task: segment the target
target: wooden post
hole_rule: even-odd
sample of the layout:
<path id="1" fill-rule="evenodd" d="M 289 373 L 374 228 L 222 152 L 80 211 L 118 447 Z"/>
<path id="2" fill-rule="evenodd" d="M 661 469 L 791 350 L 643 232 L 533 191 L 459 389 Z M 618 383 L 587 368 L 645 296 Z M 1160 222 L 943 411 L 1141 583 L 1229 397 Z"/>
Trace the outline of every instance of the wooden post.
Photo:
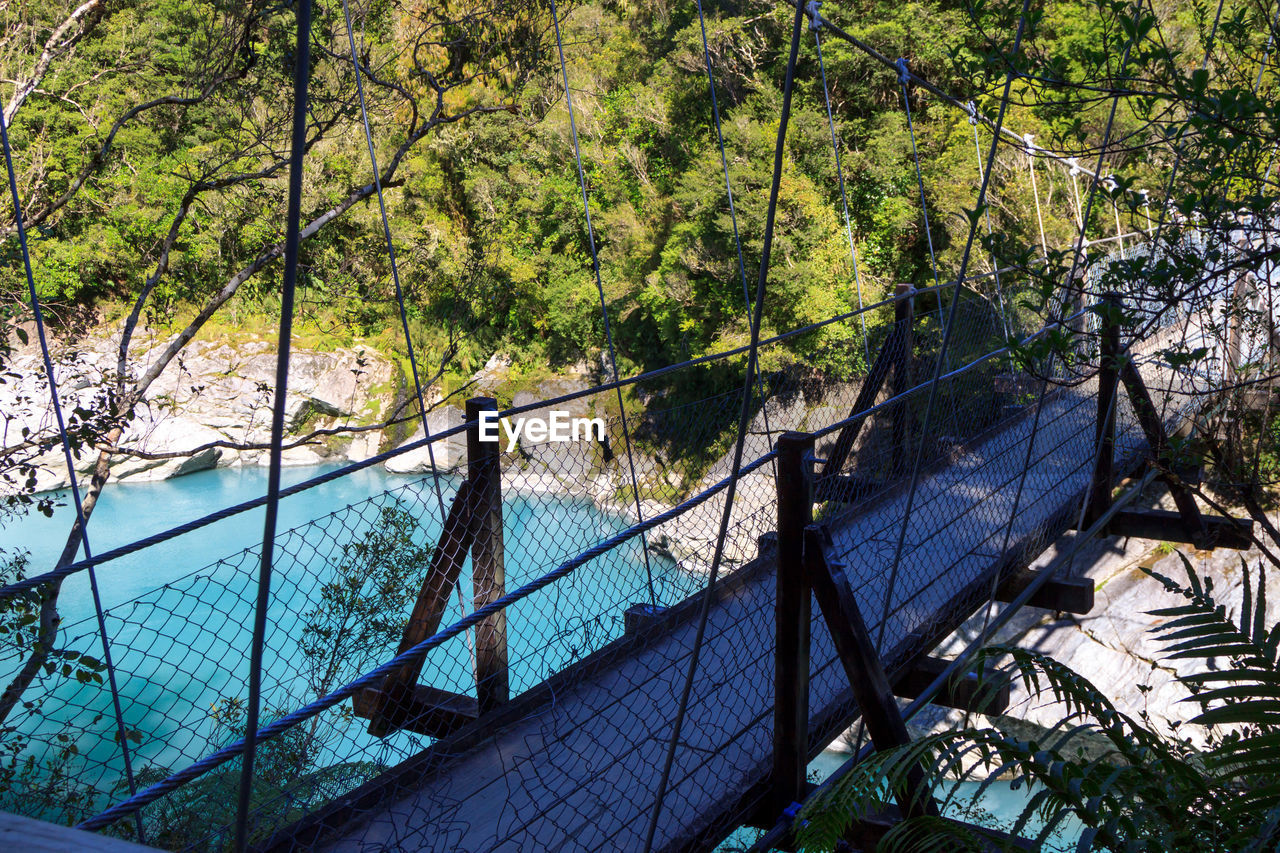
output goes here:
<path id="1" fill-rule="evenodd" d="M 482 441 L 479 420 L 482 412 L 498 410 L 494 398 L 478 397 L 466 401 L 468 465 L 468 480 L 472 498 L 474 533 L 472 548 L 474 607 L 478 609 L 501 597 L 505 591 L 500 445 L 497 441 Z M 475 670 L 478 708 L 481 715 L 505 703 L 509 697 L 508 655 L 505 611 L 499 611 L 475 625 Z"/>
<path id="2" fill-rule="evenodd" d="M 1116 432 L 1116 411 L 1120 349 L 1119 317 L 1121 308 L 1119 300 L 1114 294 L 1109 294 L 1103 301 L 1100 316 L 1100 362 L 1097 419 L 1095 431 L 1095 446 L 1097 450 L 1085 515 L 1085 527 L 1091 525 L 1110 507 L 1114 478 L 1114 448 Z"/>
<path id="3" fill-rule="evenodd" d="M 768 807 L 772 817 L 780 815 L 791 803 L 801 801 L 805 789 L 808 748 L 808 704 L 811 595 L 804 568 L 804 532 L 812 517 L 812 499 L 808 460 L 814 448 L 813 435 L 788 430 L 777 440 L 777 563 L 776 580 L 773 762 L 771 796 Z"/>
<path id="4" fill-rule="evenodd" d="M 914 315 L 914 288 L 910 283 L 896 285 L 895 326 L 898 350 L 892 389 L 895 396 L 901 394 L 910 388 L 912 383 L 911 368 L 914 345 L 913 329 Z M 910 407 L 906 399 L 894 406 L 892 414 L 892 477 L 900 476 L 907 470 L 907 459 L 911 430 Z"/>
<path id="5" fill-rule="evenodd" d="M 1087 316 L 1082 313 L 1085 309 L 1086 271 L 1083 267 L 1078 270 L 1069 293 L 1070 315 L 1081 315 L 1069 328 L 1076 336 L 1076 351 L 1079 355 L 1084 351 Z"/>
<path id="6" fill-rule="evenodd" d="M 1242 347 L 1241 312 L 1244 303 L 1250 274 L 1239 274 L 1232 292 L 1232 299 L 1228 306 L 1226 354 L 1223 380 L 1229 386 L 1236 382 L 1241 365 Z"/>

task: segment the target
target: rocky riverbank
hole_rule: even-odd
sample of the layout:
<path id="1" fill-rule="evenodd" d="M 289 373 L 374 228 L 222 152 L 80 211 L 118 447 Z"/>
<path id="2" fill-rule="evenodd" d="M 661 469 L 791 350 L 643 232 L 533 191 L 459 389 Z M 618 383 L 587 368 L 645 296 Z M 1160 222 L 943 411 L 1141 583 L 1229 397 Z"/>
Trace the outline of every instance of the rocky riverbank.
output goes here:
<path id="1" fill-rule="evenodd" d="M 137 406 L 120 442 L 124 452 L 112 456 L 111 477 L 124 481 L 161 480 L 215 467 L 266 464 L 266 452 L 259 448 L 270 441 L 270 417 L 276 360 L 274 345 L 262 339 L 194 341 L 152 385 L 145 400 Z M 360 459 L 376 454 L 388 439 L 382 430 L 367 428 L 385 418 L 400 393 L 395 364 L 373 349 L 345 348 L 330 352 L 299 350 L 292 353 L 286 410 L 286 426 L 292 438 L 327 427 L 352 427 L 357 431 L 285 450 L 284 462 L 291 466 Z M 0 387 L 0 408 L 6 413 L 8 436 L 28 434 L 57 439 L 45 375 L 38 351 L 30 345 L 15 353 L 9 364 L 11 380 Z M 100 406 L 115 373 L 115 352 L 109 339 L 92 337 L 58 349 L 55 369 L 65 415 Z M 69 483 L 61 449 L 57 444 L 36 458 L 38 492 L 63 488 Z M 85 448 L 75 466 L 82 475 L 92 469 L 97 456 Z M 159 353 L 160 341 L 133 361 L 142 370 Z"/>
<path id="2" fill-rule="evenodd" d="M 1185 701 L 1191 694 L 1177 676 L 1204 669 L 1204 661 L 1168 660 L 1168 651 L 1151 631 L 1165 620 L 1150 611 L 1183 603 L 1143 571 L 1148 569 L 1179 582 L 1186 583 L 1185 557 L 1201 578 L 1212 582 L 1218 602 L 1238 616 L 1243 600 L 1243 564 L 1248 566 L 1256 586 L 1258 566 L 1266 560 L 1255 548 L 1244 552 L 1230 550 L 1198 551 L 1192 547 L 1136 538 L 1107 537 L 1084 546 L 1073 562 L 1073 572 L 1094 580 L 1096 604 L 1087 616 L 1024 608 L 998 634 L 994 642 L 1042 652 L 1089 680 L 1122 713 L 1168 735 L 1191 738 L 1194 743 L 1203 742 L 1204 730 L 1183 723 L 1198 713 L 1198 707 Z M 1036 739 L 1062 719 L 1066 709 L 1049 696 L 1033 697 L 1021 682 L 1014 681 L 1009 709 L 1000 718 L 971 714 L 967 726 L 995 725 L 1023 739 Z M 930 705 L 907 726 L 917 736 L 956 729 L 966 724 L 965 713 Z M 984 615 L 979 612 L 932 653 L 943 658 L 956 657 L 983 628 Z M 1048 565 L 1071 542 L 1067 536 L 1037 561 L 1036 567 Z M 1268 625 L 1280 618 L 1280 596 L 1270 595 L 1267 602 Z M 1158 493 L 1145 502 L 1146 506 L 1173 509 L 1171 499 Z M 851 750 L 856 732 L 853 728 L 833 747 Z"/>
<path id="3" fill-rule="evenodd" d="M 196 340 L 160 375 L 136 410 L 110 463 L 112 478 L 120 482 L 161 480 L 218 467 L 267 465 L 276 361 L 275 342 L 245 334 L 232 339 Z M 603 418 L 608 426 L 604 442 L 524 443 L 503 457 L 504 489 L 510 492 L 554 494 L 584 499 L 633 521 L 648 519 L 725 479 L 731 470 L 731 448 L 714 460 L 670 459 L 627 442 L 613 391 L 579 395 L 554 406 L 571 417 Z M 286 402 L 286 465 L 340 464 L 362 460 L 423 438 L 423 427 L 414 421 L 383 427 L 412 394 L 404 371 L 389 355 L 361 346 L 320 351 L 294 346 Z M 69 482 L 56 432 L 39 352 L 33 342 L 12 355 L 10 381 L 0 385 L 0 410 L 8 415 L 8 436 L 40 435 L 46 449 L 35 459 L 37 492 L 65 488 Z M 779 433 L 788 429 L 817 430 L 842 418 L 859 388 L 849 383 L 773 397 L 750 423 L 743 461 L 749 462 L 767 453 Z M 548 419 L 551 408 L 539 403 L 579 394 L 599 383 L 602 367 L 581 363 L 552 378 L 530 380 L 519 377 L 499 355 L 467 380 L 465 396 L 489 394 L 516 407 L 533 406 L 524 417 Z M 63 342 L 57 347 L 56 372 L 65 412 L 99 407 L 116 365 L 114 342 L 105 328 L 74 343 Z M 723 507 L 723 492 L 646 536 L 647 547 L 693 571 L 708 571 Z M 756 556 L 758 536 L 773 527 L 772 469 L 767 466 L 747 475 L 739 484 L 724 560 L 727 571 Z M 461 434 L 395 455 L 383 464 L 390 473 L 407 474 L 455 470 L 466 464 L 466 435 Z M 433 435 L 462 425 L 462 395 L 445 402 L 438 387 L 427 388 L 428 426 Z M 705 428 L 705 411 L 697 408 L 659 415 L 658 433 Z M 168 340 L 158 338 L 136 344 L 132 365 L 140 373 L 157 358 Z M 93 468 L 97 455 L 85 447 L 75 466 L 82 477 Z M 878 441 L 875 429 L 867 429 L 858 443 Z M 633 413 L 629 436 L 645 427 Z"/>

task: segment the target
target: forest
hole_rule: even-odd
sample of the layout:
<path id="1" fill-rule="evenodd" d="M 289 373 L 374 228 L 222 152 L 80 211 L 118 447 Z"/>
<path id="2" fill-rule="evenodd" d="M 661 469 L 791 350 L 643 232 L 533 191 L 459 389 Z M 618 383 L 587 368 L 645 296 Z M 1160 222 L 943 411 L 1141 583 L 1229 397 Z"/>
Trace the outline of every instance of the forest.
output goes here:
<path id="1" fill-rule="evenodd" d="M 208 311 L 201 336 L 261 331 L 276 323 L 280 269 L 272 254 L 283 232 L 291 13 L 271 5 L 144 0 L 91 3 L 76 32 L 49 35 L 68 13 L 60 4 L 22 4 L 7 11 L 4 78 L 23 82 L 6 102 L 21 196 L 27 201 L 35 282 L 60 331 L 135 317 L 155 330 L 177 332 Z M 501 351 L 521 370 L 542 375 L 587 358 L 604 347 L 604 332 L 549 10 L 540 2 L 500 0 L 493 6 L 376 2 L 351 11 L 362 61 L 372 70 L 366 96 L 412 335 L 446 386 Z M 726 349 L 746 341 L 745 282 L 755 282 L 764 223 L 790 6 L 760 2 L 709 5 L 702 11 L 716 110 L 711 100 L 697 4 L 602 2 L 560 6 L 563 41 L 604 292 L 624 374 Z M 974 132 L 964 113 L 917 87 L 910 88 L 911 130 L 895 75 L 840 40 L 822 44 L 822 67 L 806 32 L 781 187 L 778 236 L 763 333 L 784 331 L 884 297 L 901 281 L 923 286 L 954 273 L 979 179 Z M 311 135 L 306 160 L 299 337 L 319 347 L 361 342 L 403 353 L 392 280 L 354 88 L 342 6 L 324 1 L 316 9 Z M 995 44 L 983 26 L 1007 26 L 1010 12 L 951 2 L 825 3 L 824 13 L 921 76 L 990 113 L 1000 93 L 985 60 Z M 1011 244 L 1036 245 L 1037 212 L 1050 244 L 1063 244 L 1076 225 L 1068 169 L 1039 157 L 1033 194 L 1027 156 L 1005 149 L 997 160 L 989 209 L 995 232 Z M 1067 79 L 1095 76 L 1123 17 L 1107 3 L 1063 2 L 1037 11 L 1025 50 Z M 1105 98 L 1066 104 L 1032 96 L 1010 108 L 1006 124 L 1056 150 L 1088 152 L 1106 118 Z M 1135 188 L 1167 164 L 1140 142 L 1159 127 L 1128 105 L 1120 112 L 1105 166 Z M 1209 4 L 1163 4 L 1156 11 L 1162 38 L 1194 44 L 1208 25 Z M 20 319 L 26 291 L 19 264 L 0 270 L 0 291 L 11 323 Z M 793 347 L 818 369 L 853 370 L 815 357 L 850 332 L 833 326 Z M 1114 234 L 1110 207 L 1096 207 L 1093 237 Z M 727 205 L 717 132 L 722 134 L 736 223 Z M 1151 212 L 1121 206 L 1127 231 Z M 843 169 L 843 188 L 837 177 L 828 105 Z M 991 254 L 978 253 L 972 272 L 990 270 Z"/>

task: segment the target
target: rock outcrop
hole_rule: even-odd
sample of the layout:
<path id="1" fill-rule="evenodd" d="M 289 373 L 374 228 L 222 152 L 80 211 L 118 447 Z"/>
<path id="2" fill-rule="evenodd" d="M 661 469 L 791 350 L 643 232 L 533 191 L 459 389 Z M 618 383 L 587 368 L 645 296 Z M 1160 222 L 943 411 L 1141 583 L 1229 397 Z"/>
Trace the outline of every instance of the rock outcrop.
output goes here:
<path id="1" fill-rule="evenodd" d="M 110 467 L 114 479 L 136 481 L 164 479 L 214 467 L 266 463 L 269 440 L 276 361 L 273 343 L 256 338 L 239 341 L 195 341 L 152 383 L 144 400 L 137 405 L 120 444 L 127 452 L 114 455 Z M 320 428 L 373 426 L 387 416 L 395 391 L 395 368 L 385 356 L 371 349 L 343 348 L 329 353 L 302 349 L 292 352 L 286 402 L 287 442 Z M 12 358 L 10 381 L 0 386 L 0 408 L 7 417 L 8 435 L 36 435 L 46 438 L 48 449 L 33 459 L 37 472 L 37 491 L 64 488 L 69 482 L 57 436 L 43 364 L 35 348 L 29 345 Z M 112 342 L 104 338 L 91 338 L 60 351 L 55 370 L 65 417 L 71 418 L 77 409 L 102 411 L 105 391 L 113 379 L 115 360 Z M 383 437 L 378 429 L 322 439 L 285 451 L 284 463 L 293 465 L 362 459 L 378 453 Z M 142 347 L 134 363 L 139 373 L 157 357 L 165 341 L 155 341 L 150 348 Z M 96 453 L 84 447 L 76 462 L 77 472 L 88 473 L 96 462 Z"/>
<path id="2" fill-rule="evenodd" d="M 1184 723 L 1199 712 L 1195 704 L 1184 702 L 1191 694 L 1177 676 L 1204 669 L 1204 661 L 1168 660 L 1168 651 L 1151 630 L 1163 621 L 1150 611 L 1185 603 L 1144 572 L 1145 568 L 1185 584 L 1185 557 L 1200 577 L 1212 580 L 1217 598 L 1229 613 L 1239 614 L 1243 598 L 1243 563 L 1248 566 L 1256 584 L 1258 565 L 1266 559 L 1256 550 L 1241 552 L 1223 549 L 1203 553 L 1188 545 L 1173 546 L 1143 539 L 1110 537 L 1086 545 L 1072 562 L 1077 572 L 1094 580 L 1097 600 L 1091 614 L 1081 616 L 1024 608 L 997 635 L 994 642 L 1039 651 L 1085 677 L 1123 713 L 1136 720 L 1148 719 L 1149 728 L 1171 735 L 1177 722 L 1177 735 L 1201 741 L 1205 732 Z M 1009 710 L 998 724 L 1026 735 L 1058 724 L 1065 714 L 1064 706 L 1046 697 L 1034 698 L 1021 682 L 1014 682 Z M 958 728 L 966 723 L 963 712 L 929 706 L 908 725 L 916 736 Z M 957 656 L 984 627 L 984 614 L 975 615 L 932 653 L 945 659 Z M 1068 536 L 1039 558 L 1036 565 L 1046 565 L 1071 542 Z M 1280 618 L 1280 596 L 1268 597 L 1268 625 Z M 832 747 L 851 749 L 852 729 Z M 980 715 L 972 715 L 969 726 L 985 726 L 991 721 Z"/>

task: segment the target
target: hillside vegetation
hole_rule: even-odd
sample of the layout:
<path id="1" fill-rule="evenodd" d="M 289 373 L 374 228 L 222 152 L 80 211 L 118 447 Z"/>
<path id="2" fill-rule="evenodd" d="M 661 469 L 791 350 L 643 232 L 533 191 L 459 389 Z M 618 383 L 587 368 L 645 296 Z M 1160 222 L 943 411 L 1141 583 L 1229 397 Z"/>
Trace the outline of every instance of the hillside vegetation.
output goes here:
<path id="1" fill-rule="evenodd" d="M 292 13 L 278 7 L 170 0 L 103 3 L 93 27 L 53 62 L 13 116 L 12 143 L 29 217 L 37 286 L 65 327 L 75 327 L 92 307 L 104 319 L 121 318 L 144 293 L 142 319 L 176 331 L 241 270 L 282 237 L 290 86 Z M 358 48 L 375 74 L 365 89 L 413 335 L 421 351 L 449 375 L 473 372 L 496 350 L 537 371 L 574 363 L 603 347 L 604 336 L 549 8 L 515 0 L 488 6 L 384 1 L 352 8 Z M 658 366 L 745 342 L 745 291 L 717 146 L 696 4 L 607 0 L 559 8 L 605 293 L 624 371 Z M 865 303 L 884 298 L 896 282 L 934 283 L 901 90 L 893 72 L 836 39 L 825 39 L 823 50 Z M 784 331 L 858 304 L 817 54 L 806 31 L 781 192 L 778 232 L 766 306 L 766 332 Z M 755 288 L 792 7 L 750 0 L 706 6 L 708 45 L 748 283 Z M 367 194 L 303 243 L 302 335 L 318 345 L 365 340 L 404 350 L 376 199 Z M 994 115 L 994 92 L 979 69 L 991 44 L 979 25 L 1013 23 L 951 1 L 825 3 L 822 12 L 890 57 L 907 56 L 913 70 Z M 307 158 L 304 220 L 337 206 L 371 180 L 340 3 L 317 3 L 312 83 L 314 132 Z M 912 117 L 940 276 L 956 269 L 979 181 L 972 128 L 963 113 L 913 86 Z M 1109 6 L 1066 1 L 1038 11 L 1027 51 L 1053 60 L 1067 78 L 1094 74 L 1116 16 Z M 1006 123 L 1046 145 L 1070 147 L 1099 136 L 1108 103 L 1099 99 L 1073 105 L 1014 106 Z M 1007 149 L 997 163 L 991 211 L 999 235 L 1032 246 L 1037 226 L 1026 157 Z M 27 80 L 52 30 L 74 7 L 57 3 L 10 6 L 1 64 L 7 80 Z M 249 276 L 203 334 L 272 327 L 278 310 L 279 262 Z M 1065 244 L 1074 225 L 1067 171 L 1038 163 L 1040 200 L 1050 243 Z M 820 370 L 855 370 L 861 346 L 830 348 L 854 337 L 852 326 L 833 326 L 792 346 Z M 1204 4 L 1162 4 L 1162 35 L 1175 40 L 1206 26 Z M 14 314 L 26 295 L 11 224 L 0 292 Z M 1159 167 L 1122 144 L 1109 165 L 1137 179 Z M 1115 138 L 1142 133 L 1141 118 L 1125 108 Z M 1098 236 L 1114 231 L 1108 209 L 1095 212 Z M 979 251 L 972 270 L 990 269 L 989 255 Z"/>

